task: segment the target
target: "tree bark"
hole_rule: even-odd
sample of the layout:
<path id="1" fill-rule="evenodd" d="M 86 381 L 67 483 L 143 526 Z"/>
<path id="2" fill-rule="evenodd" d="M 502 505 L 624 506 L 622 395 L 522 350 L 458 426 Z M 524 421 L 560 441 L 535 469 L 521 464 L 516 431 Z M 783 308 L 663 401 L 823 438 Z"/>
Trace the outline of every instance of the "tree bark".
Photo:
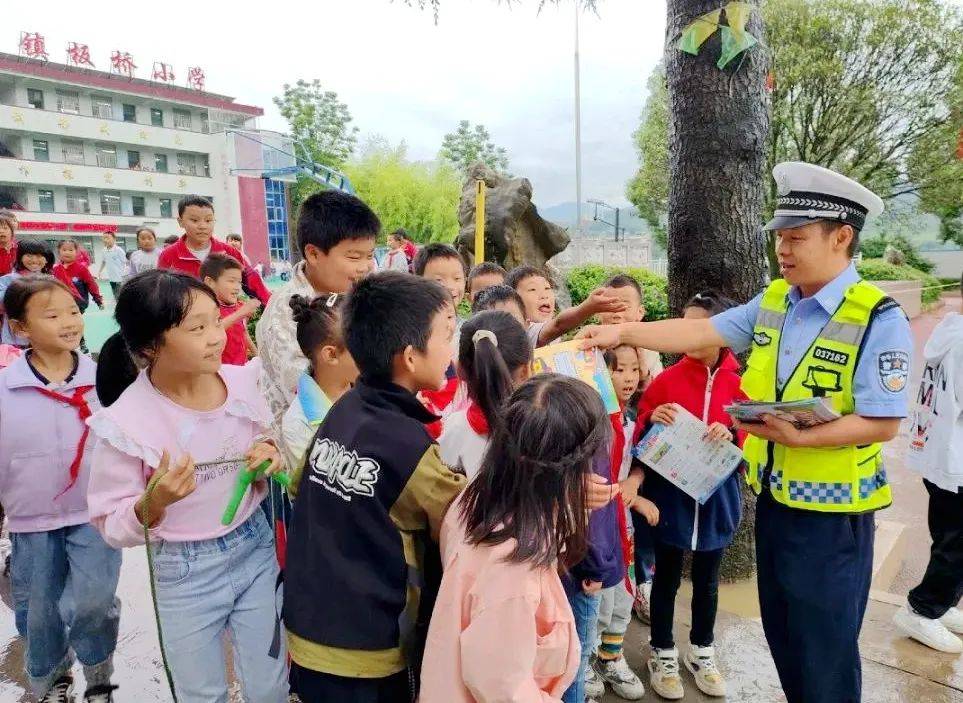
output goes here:
<path id="1" fill-rule="evenodd" d="M 697 57 L 676 48 L 683 29 L 694 19 L 721 6 L 720 0 L 668 0 L 665 61 L 670 105 L 669 141 L 668 288 L 670 310 L 677 315 L 691 295 L 703 290 L 714 290 L 743 303 L 761 291 L 767 279 L 766 241 L 761 229 L 766 177 L 764 173 L 769 120 L 765 80 L 769 61 L 764 49 L 757 45 L 721 70 L 715 66 L 720 54 L 720 32 L 716 32 L 702 47 Z M 723 564 L 723 576 L 730 579 L 750 577 L 754 570 L 754 547 L 752 535 L 754 501 L 748 498 L 743 525 Z M 759 0 L 749 0 L 753 7 L 747 30 L 757 38 L 763 37 Z"/>

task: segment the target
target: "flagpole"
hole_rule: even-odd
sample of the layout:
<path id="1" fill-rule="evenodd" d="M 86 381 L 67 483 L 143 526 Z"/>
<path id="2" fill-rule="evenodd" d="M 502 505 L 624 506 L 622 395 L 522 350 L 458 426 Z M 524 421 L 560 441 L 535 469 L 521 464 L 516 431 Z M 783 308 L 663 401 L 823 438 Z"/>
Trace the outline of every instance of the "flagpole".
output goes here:
<path id="1" fill-rule="evenodd" d="M 574 82 L 575 110 L 575 152 L 576 174 L 576 215 L 575 234 L 581 234 L 582 177 L 581 164 L 581 127 L 580 104 L 580 68 L 579 45 L 579 0 L 574 0 L 575 20 Z"/>

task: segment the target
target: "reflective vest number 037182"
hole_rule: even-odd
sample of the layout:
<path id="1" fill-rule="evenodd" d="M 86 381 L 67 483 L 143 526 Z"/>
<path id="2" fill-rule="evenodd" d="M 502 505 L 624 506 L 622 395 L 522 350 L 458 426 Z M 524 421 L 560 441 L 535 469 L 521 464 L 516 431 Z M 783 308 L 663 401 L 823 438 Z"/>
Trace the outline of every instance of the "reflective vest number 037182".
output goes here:
<path id="1" fill-rule="evenodd" d="M 787 401 L 823 396 L 829 398 L 835 410 L 842 415 L 854 413 L 853 381 L 862 343 L 873 315 L 888 300 L 880 289 L 863 281 L 850 286 L 842 303 L 819 334 L 781 390 L 777 386 L 777 369 L 780 337 L 788 309 L 789 284 L 780 279 L 771 283 L 763 296 L 755 327 L 752 350 L 742 382 L 742 390 L 754 401 Z M 744 446 L 744 455 L 748 465 L 747 481 L 758 495 L 767 477 L 773 498 L 786 506 L 815 511 L 855 513 L 884 508 L 893 501 L 884 468 L 880 444 L 819 448 L 790 448 L 749 435 Z"/>

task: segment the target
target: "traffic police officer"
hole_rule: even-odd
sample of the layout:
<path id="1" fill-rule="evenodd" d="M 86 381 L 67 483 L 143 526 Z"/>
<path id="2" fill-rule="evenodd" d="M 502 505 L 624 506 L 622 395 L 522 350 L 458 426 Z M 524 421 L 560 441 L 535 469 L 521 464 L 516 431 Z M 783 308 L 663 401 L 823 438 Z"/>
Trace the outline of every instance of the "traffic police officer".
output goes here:
<path id="1" fill-rule="evenodd" d="M 860 279 L 852 260 L 865 219 L 883 212 L 882 200 L 863 186 L 827 168 L 793 161 L 777 165 L 773 172 L 779 191 L 777 211 L 766 229 L 776 231 L 778 259 L 782 276 L 751 301 L 706 320 L 674 320 L 585 328 L 583 346 L 609 347 L 621 343 L 677 354 L 709 346 L 728 346 L 737 352 L 751 350 L 741 386 L 753 401 L 786 401 L 825 396 L 842 418 L 804 430 L 771 415 L 740 428 L 749 433 L 744 449 L 749 486 L 758 494 L 756 529 L 759 598 L 764 629 L 788 703 L 856 703 L 862 695 L 858 638 L 868 598 L 872 571 L 875 510 L 887 507 L 892 500 L 880 445 L 896 436 L 901 419 L 908 413 L 906 388 L 913 345 L 908 322 L 901 308 L 878 288 Z"/>

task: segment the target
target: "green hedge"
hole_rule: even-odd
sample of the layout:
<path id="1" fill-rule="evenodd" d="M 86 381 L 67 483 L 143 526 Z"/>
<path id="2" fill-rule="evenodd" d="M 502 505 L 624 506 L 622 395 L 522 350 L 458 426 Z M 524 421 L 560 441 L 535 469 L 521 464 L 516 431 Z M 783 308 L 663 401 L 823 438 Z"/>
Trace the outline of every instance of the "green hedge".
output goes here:
<path id="1" fill-rule="evenodd" d="M 663 277 L 641 268 L 608 267 L 600 265 L 585 265 L 573 269 L 566 275 L 566 284 L 572 299 L 573 305 L 577 305 L 586 299 L 590 293 L 612 276 L 618 273 L 628 274 L 640 283 L 643 289 L 646 312 L 645 321 L 659 320 L 668 318 L 667 280 Z"/>
<path id="2" fill-rule="evenodd" d="M 864 259 L 857 264 L 857 270 L 865 280 L 874 281 L 885 281 L 902 280 L 919 281 L 923 284 L 922 299 L 923 304 L 930 304 L 939 300 L 941 292 L 939 279 L 933 276 L 907 265 L 895 265 L 888 263 L 882 259 Z"/>

